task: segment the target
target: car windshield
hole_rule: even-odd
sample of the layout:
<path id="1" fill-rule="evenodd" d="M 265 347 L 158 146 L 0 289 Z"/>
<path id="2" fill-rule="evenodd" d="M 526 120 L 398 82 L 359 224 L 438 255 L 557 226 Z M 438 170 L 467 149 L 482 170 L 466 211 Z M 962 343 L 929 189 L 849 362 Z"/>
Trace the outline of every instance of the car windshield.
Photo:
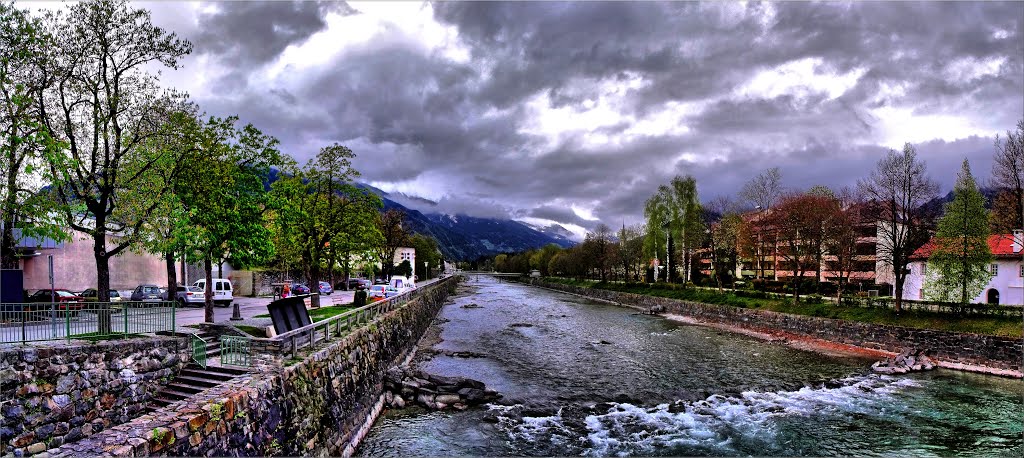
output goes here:
<path id="1" fill-rule="evenodd" d="M 56 290 L 55 292 L 57 296 L 66 297 L 71 297 L 75 295 L 69 291 L 63 290 Z"/>
<path id="2" fill-rule="evenodd" d="M 120 295 L 118 291 L 114 290 L 110 290 L 108 294 L 110 298 L 111 297 L 120 297 Z M 95 290 L 92 294 L 96 294 Z"/>
<path id="3" fill-rule="evenodd" d="M 160 292 L 158 287 L 152 286 L 146 286 L 144 287 L 143 288 L 143 294 L 156 294 Z"/>

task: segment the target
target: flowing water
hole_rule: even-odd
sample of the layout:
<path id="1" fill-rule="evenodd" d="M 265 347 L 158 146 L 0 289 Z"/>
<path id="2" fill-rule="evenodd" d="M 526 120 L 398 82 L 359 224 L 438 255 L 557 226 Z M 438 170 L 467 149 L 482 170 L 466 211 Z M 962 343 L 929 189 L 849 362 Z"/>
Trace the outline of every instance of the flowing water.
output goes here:
<path id="1" fill-rule="evenodd" d="M 1024 456 L 1024 381 L 940 370 L 904 376 L 878 376 L 868 370 L 871 360 L 825 356 L 704 327 L 692 326 L 557 292 L 482 278 L 468 282 L 439 315 L 442 342 L 433 347 L 440 353 L 420 363 L 420 368 L 433 374 L 472 377 L 505 395 L 501 402 L 464 411 L 429 412 L 416 408 L 389 411 L 380 417 L 357 452 L 362 456 L 515 455 L 573 455 L 596 456 L 653 455 L 735 455 Z M 444 356 L 453 352 L 473 352 L 468 357 Z"/>

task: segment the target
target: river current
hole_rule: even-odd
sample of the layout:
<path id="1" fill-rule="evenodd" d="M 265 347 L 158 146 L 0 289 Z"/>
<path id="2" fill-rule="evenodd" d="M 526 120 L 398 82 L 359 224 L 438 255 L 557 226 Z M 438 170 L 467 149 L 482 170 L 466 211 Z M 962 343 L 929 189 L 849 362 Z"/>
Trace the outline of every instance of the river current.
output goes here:
<path id="1" fill-rule="evenodd" d="M 477 378 L 504 395 L 500 402 L 463 411 L 430 412 L 416 408 L 388 411 L 379 418 L 357 452 L 361 456 L 506 456 L 510 455 L 657 456 L 807 455 L 908 456 L 1024 456 L 1024 381 L 943 370 L 900 376 L 881 376 L 869 372 L 870 359 L 827 356 L 704 327 L 688 325 L 567 294 L 482 277 L 470 279 L 439 315 L 440 342 L 433 346 L 435 354 L 419 362 L 419 368 L 435 374 Z"/>

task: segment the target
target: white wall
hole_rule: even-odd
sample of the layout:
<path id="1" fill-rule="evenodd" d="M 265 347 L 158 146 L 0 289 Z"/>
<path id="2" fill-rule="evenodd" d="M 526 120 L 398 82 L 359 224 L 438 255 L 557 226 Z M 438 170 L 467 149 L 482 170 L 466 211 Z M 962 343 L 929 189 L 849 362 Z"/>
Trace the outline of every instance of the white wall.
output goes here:
<path id="1" fill-rule="evenodd" d="M 1024 282 L 1020 276 L 1021 260 L 999 259 L 993 262 L 998 265 L 998 272 L 979 295 L 972 300 L 973 303 L 988 303 L 987 296 L 990 289 L 995 288 L 999 293 L 999 304 L 1024 304 Z M 911 271 L 906 280 L 903 295 L 903 299 L 923 300 L 921 293 L 923 282 L 922 269 L 925 264 L 925 261 L 915 261 L 910 264 Z"/>

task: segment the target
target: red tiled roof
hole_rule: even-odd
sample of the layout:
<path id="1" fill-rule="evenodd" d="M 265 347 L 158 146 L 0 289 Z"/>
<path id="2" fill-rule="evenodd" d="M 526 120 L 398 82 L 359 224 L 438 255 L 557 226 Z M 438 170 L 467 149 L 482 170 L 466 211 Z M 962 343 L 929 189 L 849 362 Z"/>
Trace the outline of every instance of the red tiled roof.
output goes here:
<path id="1" fill-rule="evenodd" d="M 1013 249 L 1013 234 L 991 234 L 987 241 L 991 252 L 994 257 L 1017 257 L 1024 256 L 1024 253 L 1018 252 L 1015 253 Z M 922 260 L 927 259 L 935 248 L 933 239 L 914 252 L 910 257 L 911 260 Z"/>

